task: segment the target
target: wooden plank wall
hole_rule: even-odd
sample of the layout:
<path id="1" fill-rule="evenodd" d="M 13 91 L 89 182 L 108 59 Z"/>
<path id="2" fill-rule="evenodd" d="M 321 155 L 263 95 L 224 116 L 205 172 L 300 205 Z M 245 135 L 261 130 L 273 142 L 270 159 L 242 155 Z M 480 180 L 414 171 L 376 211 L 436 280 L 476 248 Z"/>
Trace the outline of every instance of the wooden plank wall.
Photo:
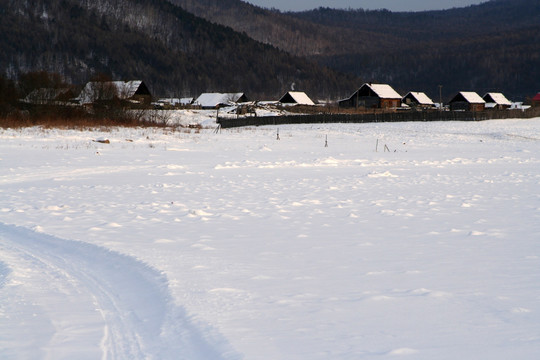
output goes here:
<path id="1" fill-rule="evenodd" d="M 451 121 L 481 121 L 495 119 L 510 119 L 514 118 L 523 119 L 536 117 L 540 116 L 540 111 L 531 110 L 525 111 L 518 110 L 512 111 L 505 111 L 484 111 L 480 112 L 460 111 L 445 111 L 441 112 L 435 111 L 416 112 L 412 111 L 404 112 L 373 113 L 365 114 L 324 114 L 302 115 L 275 116 L 261 117 L 247 117 L 232 119 L 219 119 L 218 122 L 222 128 L 271 125 L 319 123 L 365 123 L 382 122 Z"/>

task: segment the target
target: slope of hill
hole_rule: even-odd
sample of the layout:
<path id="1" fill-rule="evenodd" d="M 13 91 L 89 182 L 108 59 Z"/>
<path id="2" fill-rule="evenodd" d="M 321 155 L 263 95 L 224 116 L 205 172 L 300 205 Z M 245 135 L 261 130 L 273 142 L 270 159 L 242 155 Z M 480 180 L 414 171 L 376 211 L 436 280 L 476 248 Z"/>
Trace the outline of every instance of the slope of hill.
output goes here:
<path id="1" fill-rule="evenodd" d="M 540 70 L 538 66 L 540 50 L 540 1 L 510 0 L 494 0 L 478 5 L 448 10 L 411 13 L 394 13 L 389 11 L 339 10 L 324 8 L 298 13 L 284 13 L 256 8 L 238 0 L 171 0 L 208 19 L 245 32 L 253 38 L 272 44 L 293 54 L 308 57 L 337 70 L 353 74 L 367 81 L 389 82 L 402 91 L 421 90 L 430 93 L 438 92 L 438 85 L 442 84 L 444 93 L 448 96 L 459 90 L 491 91 L 495 90 L 504 91 L 514 98 L 519 99 L 535 93 L 540 89 Z"/>
<path id="2" fill-rule="evenodd" d="M 289 14 L 296 18 L 326 26 L 344 29 L 365 30 L 388 34 L 399 38 L 417 41 L 450 40 L 463 36 L 472 37 L 492 33 L 517 30 L 526 27 L 539 25 L 540 21 L 540 1 L 510 0 L 493 0 L 478 5 L 439 11 L 411 12 L 392 12 L 385 10 L 370 11 L 366 10 L 339 10 L 322 7 L 314 10 Z"/>
<path id="3" fill-rule="evenodd" d="M 290 88 L 292 84 L 319 97 L 327 97 L 347 92 L 352 84 L 350 78 L 302 59 L 290 55 L 269 45 L 265 45 L 229 28 L 203 20 L 164 0 L 99 0 L 91 2 L 80 0 L 30 0 L 23 2 L 1 0 L 0 23 L 0 65 L 9 77 L 14 77 L 21 72 L 32 70 L 46 70 L 60 73 L 72 82 L 83 83 L 96 73 L 106 73 L 117 79 L 138 78 L 143 79 L 155 93 L 166 95 L 196 95 L 203 91 L 243 91 L 254 97 L 277 96 Z"/>
<path id="4" fill-rule="evenodd" d="M 381 46 L 390 47 L 396 45 L 391 37 L 368 30 L 361 30 L 361 36 L 350 37 L 348 33 L 332 25 L 319 24 L 308 18 L 303 19 L 293 13 L 281 13 L 275 10 L 264 9 L 244 2 L 240 0 L 168 0 L 191 12 L 210 21 L 228 26 L 240 32 L 244 32 L 254 39 L 264 43 L 271 44 L 292 54 L 306 57 L 323 54 L 328 55 L 344 52 L 351 47 L 350 42 L 354 42 L 354 48 L 367 50 L 369 43 L 375 41 Z"/>
<path id="5" fill-rule="evenodd" d="M 362 81 L 389 82 L 400 91 L 421 90 L 435 97 L 441 84 L 446 99 L 459 90 L 502 91 L 515 100 L 522 100 L 540 90 L 540 1 L 510 0 L 495 0 L 479 5 L 458 9 L 412 13 L 393 13 L 388 11 L 336 10 L 325 8 L 299 13 L 281 13 L 274 10 L 262 9 L 239 0 L 99 0 L 91 2 L 80 0 L 30 0 L 23 2 L 0 0 L 0 65 L 11 78 L 21 72 L 38 69 L 59 72 L 73 82 L 83 83 L 95 73 L 107 73 L 116 78 L 143 78 L 153 91 L 161 95 L 195 95 L 204 91 L 244 91 L 255 97 L 276 97 L 294 85 L 318 98 L 339 98 L 349 95 Z"/>
<path id="6" fill-rule="evenodd" d="M 447 95 L 462 90 L 474 90 L 481 93 L 489 91 L 503 91 L 515 99 L 522 99 L 540 89 L 540 1 L 532 2 L 499 0 L 465 8 L 421 13 L 360 12 L 350 12 L 321 9 L 296 15 L 327 26 L 343 27 L 346 23 L 346 29 L 360 30 L 370 28 L 380 33 L 392 34 L 403 41 L 393 49 L 381 49 L 374 45 L 367 53 L 352 49 L 348 53 L 320 56 L 318 60 L 337 69 L 357 74 L 364 78 L 393 83 L 402 89 L 422 89 L 435 94 L 439 84 L 444 85 Z"/>

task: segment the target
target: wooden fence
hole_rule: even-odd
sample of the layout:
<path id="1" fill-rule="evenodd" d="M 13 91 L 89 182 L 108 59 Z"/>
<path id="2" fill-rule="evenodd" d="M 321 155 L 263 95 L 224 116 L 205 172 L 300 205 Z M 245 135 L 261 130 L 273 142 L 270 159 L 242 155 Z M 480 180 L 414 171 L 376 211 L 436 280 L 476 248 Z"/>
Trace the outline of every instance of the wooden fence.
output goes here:
<path id="1" fill-rule="evenodd" d="M 495 119 L 530 118 L 540 116 L 540 111 L 536 110 L 521 111 L 521 110 L 471 112 L 465 111 L 431 111 L 417 112 L 413 111 L 401 112 L 376 113 L 356 114 L 323 114 L 251 117 L 241 117 L 234 119 L 218 119 L 217 121 L 221 128 L 228 128 L 250 126 L 277 125 L 291 124 L 342 123 L 363 123 L 386 122 L 416 122 L 439 121 L 479 121 Z"/>

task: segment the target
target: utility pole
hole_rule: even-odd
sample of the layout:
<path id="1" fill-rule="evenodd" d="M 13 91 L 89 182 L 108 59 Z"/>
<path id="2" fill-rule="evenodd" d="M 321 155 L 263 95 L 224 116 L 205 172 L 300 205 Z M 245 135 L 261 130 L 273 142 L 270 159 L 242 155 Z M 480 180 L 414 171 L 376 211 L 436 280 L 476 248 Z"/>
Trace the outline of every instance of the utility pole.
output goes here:
<path id="1" fill-rule="evenodd" d="M 439 89 L 440 101 L 440 105 L 439 110 L 441 111 L 443 110 L 442 97 L 442 87 L 444 86 L 440 85 L 439 84 Z"/>

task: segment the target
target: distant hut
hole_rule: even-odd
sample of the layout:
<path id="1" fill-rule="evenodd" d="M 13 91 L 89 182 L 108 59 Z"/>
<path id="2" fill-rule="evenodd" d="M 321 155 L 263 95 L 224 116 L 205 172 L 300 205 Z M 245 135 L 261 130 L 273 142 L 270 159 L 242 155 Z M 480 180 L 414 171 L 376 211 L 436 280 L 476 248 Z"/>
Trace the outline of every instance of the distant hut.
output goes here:
<path id="1" fill-rule="evenodd" d="M 428 97 L 425 93 L 421 92 L 410 92 L 402 98 L 402 102 L 408 106 L 415 109 L 431 109 L 435 108 L 435 104 L 432 99 Z"/>
<path id="2" fill-rule="evenodd" d="M 193 97 L 187 97 L 183 98 L 180 98 L 180 105 L 185 106 L 191 105 L 193 103 L 194 99 Z"/>
<path id="3" fill-rule="evenodd" d="M 134 103 L 150 103 L 152 96 L 148 88 L 144 82 L 140 80 L 133 80 L 129 81 L 100 81 L 87 83 L 79 95 L 75 100 L 82 105 L 96 103 L 96 102 L 111 101 L 117 99 Z"/>
<path id="4" fill-rule="evenodd" d="M 449 103 L 451 111 L 484 111 L 486 102 L 475 92 L 460 92 L 453 97 Z"/>
<path id="5" fill-rule="evenodd" d="M 310 99 L 306 93 L 302 92 L 288 91 L 290 92 L 288 92 L 282 96 L 278 102 L 282 104 L 297 105 L 307 105 L 312 106 L 316 104 Z"/>
<path id="6" fill-rule="evenodd" d="M 532 107 L 540 107 L 540 93 L 539 93 L 534 97 L 532 98 L 531 103 Z"/>
<path id="7" fill-rule="evenodd" d="M 36 105 L 55 105 L 68 104 L 70 99 L 72 99 L 75 95 L 70 88 L 40 88 L 34 90 L 27 95 L 22 101 L 24 103 Z"/>
<path id="8" fill-rule="evenodd" d="M 489 109 L 493 109 L 502 110 L 509 109 L 512 105 L 511 101 L 506 98 L 502 93 L 488 93 L 484 95 L 483 99 L 486 103 L 486 108 Z"/>
<path id="9" fill-rule="evenodd" d="M 187 98 L 161 98 L 151 104 L 158 108 L 169 109 L 180 107 L 186 107 L 191 105 L 194 99 L 191 97 Z"/>
<path id="10" fill-rule="evenodd" d="M 380 109 L 398 108 L 401 104 L 402 96 L 393 89 L 390 85 L 384 84 L 377 84 L 367 83 L 363 85 L 347 99 L 339 101 L 339 106 L 346 108 L 356 108 L 360 107 L 365 108 L 382 108 Z"/>
<path id="11" fill-rule="evenodd" d="M 230 106 L 239 103 L 248 102 L 249 100 L 244 93 L 202 93 L 192 104 L 200 106 L 204 109 L 213 109 L 222 107 L 226 106 Z"/>

